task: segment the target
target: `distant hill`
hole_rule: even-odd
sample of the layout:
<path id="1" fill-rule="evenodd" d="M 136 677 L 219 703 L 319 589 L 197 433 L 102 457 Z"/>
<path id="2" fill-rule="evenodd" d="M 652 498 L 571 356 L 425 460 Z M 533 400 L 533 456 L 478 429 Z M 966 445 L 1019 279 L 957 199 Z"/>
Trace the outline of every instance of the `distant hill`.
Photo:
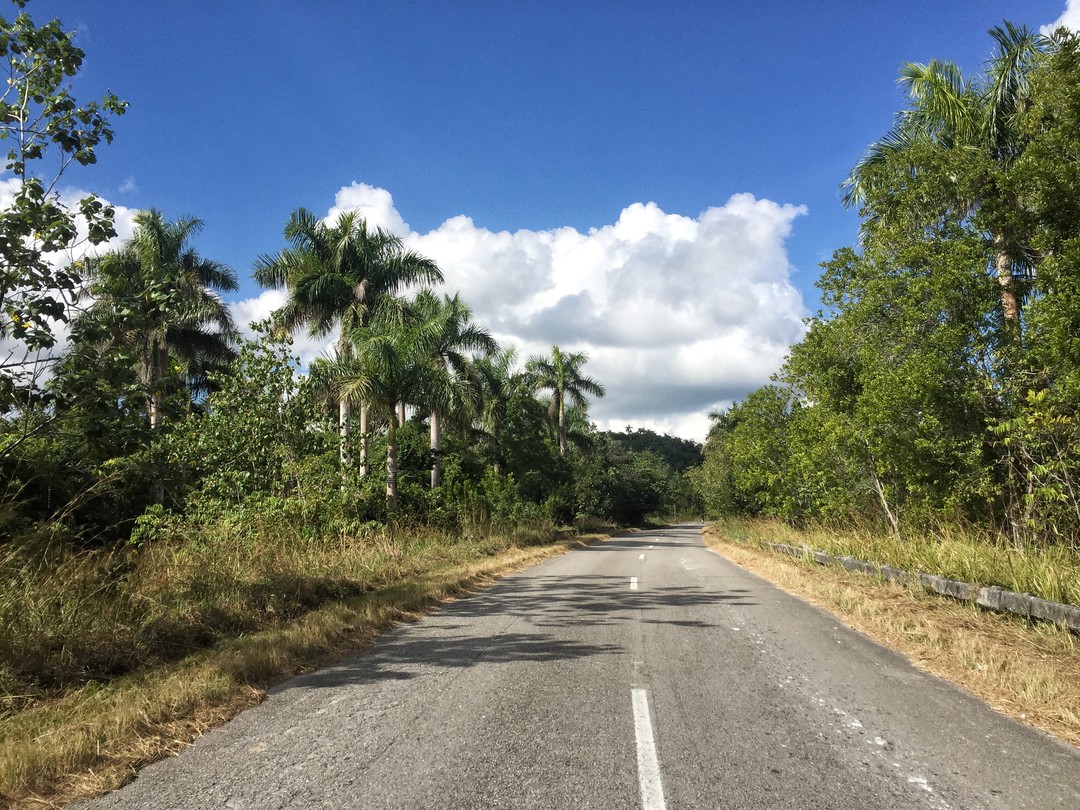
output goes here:
<path id="1" fill-rule="evenodd" d="M 605 434 L 628 449 L 636 452 L 651 451 L 666 461 L 675 471 L 680 472 L 687 468 L 701 464 L 703 459 L 703 446 L 695 441 L 659 434 L 649 429 L 641 428 L 633 430 L 628 426 L 625 432 L 606 431 Z"/>

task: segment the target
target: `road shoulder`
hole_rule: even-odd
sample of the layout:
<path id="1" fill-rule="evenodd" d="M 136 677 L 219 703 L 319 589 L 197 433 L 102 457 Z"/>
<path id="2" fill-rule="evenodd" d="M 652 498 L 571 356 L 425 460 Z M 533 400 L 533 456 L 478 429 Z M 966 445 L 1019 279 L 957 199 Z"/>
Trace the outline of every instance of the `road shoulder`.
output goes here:
<path id="1" fill-rule="evenodd" d="M 1002 714 L 1043 731 L 1064 742 L 1080 749 L 1080 639 L 1055 625 L 1034 625 L 1022 619 L 986 613 L 978 608 L 846 570 L 827 568 L 725 539 L 707 528 L 703 536 L 707 547 L 785 591 L 828 611 L 842 622 L 880 644 L 901 653 L 917 667 L 960 686 Z"/>

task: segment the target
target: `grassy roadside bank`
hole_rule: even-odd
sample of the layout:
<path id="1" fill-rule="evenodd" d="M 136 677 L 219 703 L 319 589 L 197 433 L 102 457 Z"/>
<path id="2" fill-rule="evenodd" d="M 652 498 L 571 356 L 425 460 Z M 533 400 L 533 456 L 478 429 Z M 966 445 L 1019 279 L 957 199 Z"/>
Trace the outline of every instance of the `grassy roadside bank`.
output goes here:
<path id="1" fill-rule="evenodd" d="M 922 571 L 984 586 L 995 585 L 1020 593 L 1028 593 L 1052 601 L 1080 605 L 1080 553 L 1062 546 L 1015 549 L 1001 544 L 992 538 L 958 529 L 944 529 L 932 537 L 896 537 L 881 533 L 854 531 L 841 532 L 817 528 L 798 530 L 773 519 L 724 518 L 714 524 L 718 531 L 731 539 L 753 543 L 773 542 L 807 546 L 815 550 L 893 566 L 909 571 Z"/>
<path id="2" fill-rule="evenodd" d="M 380 633 L 401 622 L 413 620 L 445 600 L 491 583 L 496 577 L 604 536 L 599 534 L 559 538 L 541 533 L 463 540 L 432 532 L 401 532 L 338 545 L 296 543 L 296 537 L 267 542 L 252 551 L 250 543 L 218 538 L 213 549 L 202 549 L 187 542 L 143 556 L 123 578 L 128 586 L 80 590 L 79 582 L 92 579 L 88 566 L 100 573 L 101 559 L 66 560 L 60 567 L 74 587 L 59 609 L 45 584 L 22 597 L 36 599 L 21 620 L 25 623 L 65 617 L 76 632 L 82 625 L 97 642 L 85 641 L 87 655 L 109 638 L 108 624 L 130 643 L 148 645 L 162 615 L 173 615 L 176 638 L 209 639 L 202 649 L 171 659 L 152 646 L 148 665 L 115 677 L 82 678 L 61 656 L 53 677 L 32 678 L 5 665 L 0 716 L 0 806 L 49 808 L 122 785 L 141 765 L 183 749 L 196 736 L 262 700 L 266 686 L 366 647 Z M 189 601 L 168 607 L 147 603 L 171 593 L 178 601 L 186 590 Z M 55 649 L 43 628 L 35 636 L 39 656 Z M 11 634 L 15 608 L 9 603 L 1 616 Z M 337 589 L 313 590 L 312 580 L 330 579 Z M 222 581 L 219 589 L 191 587 L 208 579 Z M 212 618 L 218 639 L 207 630 Z M 139 627 L 128 626 L 135 617 L 143 622 Z M 179 622 L 185 608 L 191 621 Z M 262 601 L 250 602 L 253 590 Z"/>
<path id="3" fill-rule="evenodd" d="M 1053 624 L 1033 624 L 1019 618 L 988 613 L 975 607 L 859 574 L 762 549 L 760 542 L 804 543 L 819 549 L 860 556 L 846 549 L 858 543 L 835 538 L 833 547 L 823 545 L 824 531 L 807 537 L 773 521 L 728 520 L 709 527 L 704 534 L 708 546 L 786 591 L 828 611 L 849 626 L 904 655 L 918 667 L 968 690 L 998 711 L 1080 747 L 1080 639 Z M 975 561 L 981 552 L 969 549 L 961 558 Z M 960 553 L 960 539 L 953 537 L 956 552 Z M 888 541 L 879 538 L 875 543 L 883 549 Z M 1037 570 L 1030 564 L 1017 569 Z"/>

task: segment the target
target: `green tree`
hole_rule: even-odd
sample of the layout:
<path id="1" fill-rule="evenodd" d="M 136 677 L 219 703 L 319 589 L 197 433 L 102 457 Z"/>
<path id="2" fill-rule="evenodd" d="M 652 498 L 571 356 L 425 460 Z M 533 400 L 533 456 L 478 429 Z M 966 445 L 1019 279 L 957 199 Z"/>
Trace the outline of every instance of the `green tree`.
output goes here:
<path id="1" fill-rule="evenodd" d="M 416 284 L 434 284 L 442 281 L 442 275 L 433 261 L 404 248 L 400 238 L 380 228 L 373 228 L 355 211 L 341 213 L 334 225 L 328 225 L 302 207 L 292 214 L 284 232 L 289 246 L 275 254 L 261 256 L 255 261 L 254 273 L 256 280 L 264 286 L 288 289 L 289 299 L 275 318 L 279 326 L 291 332 L 303 326 L 314 336 L 327 336 L 339 325 L 338 355 L 347 361 L 352 348 L 347 337 L 357 330 L 369 327 L 376 312 L 405 287 Z M 343 396 L 339 402 L 340 455 L 343 468 L 349 462 L 347 453 L 351 407 L 350 401 Z M 361 475 L 366 472 L 370 429 L 366 404 L 361 401 Z"/>
<path id="2" fill-rule="evenodd" d="M 1009 471 L 1004 499 L 1010 504 L 1010 531 L 1017 546 L 1033 541 L 1076 543 L 1080 531 L 1080 270 L 1080 155 L 1080 41 L 1075 34 L 1062 33 L 1057 49 L 1031 80 L 1030 140 L 1022 155 L 999 178 L 1004 193 L 1018 201 L 1010 212 L 1010 229 L 1030 235 L 1039 270 L 1031 281 L 1032 293 L 1024 314 L 1026 336 L 1023 375 L 1016 381 L 1013 405 L 992 427 L 1004 465 Z"/>
<path id="3" fill-rule="evenodd" d="M 346 337 L 351 347 L 348 356 L 335 361 L 332 375 L 339 397 L 350 402 L 363 401 L 379 416 L 387 419 L 386 486 L 386 504 L 388 512 L 396 512 L 398 505 L 398 430 L 401 426 L 399 403 L 449 400 L 455 395 L 448 390 L 456 381 L 432 363 L 432 333 L 437 331 L 430 319 L 375 317 L 366 325 L 356 327 Z"/>
<path id="4" fill-rule="evenodd" d="M 429 290 L 422 290 L 411 304 L 417 316 L 428 332 L 427 341 L 435 374 L 448 375 L 451 379 L 430 393 L 426 403 L 430 408 L 431 489 L 439 487 L 442 481 L 442 417 L 450 410 L 469 406 L 480 397 L 480 385 L 473 372 L 469 352 L 496 353 L 498 346 L 487 330 L 473 322 L 471 310 L 457 295 L 440 297 Z M 438 397 L 449 393 L 450 399 Z"/>
<path id="5" fill-rule="evenodd" d="M 203 496 L 235 503 L 257 494 L 287 495 L 296 488 L 297 473 L 306 458 L 333 448 L 323 445 L 324 433 L 310 428 L 316 423 L 313 388 L 302 388 L 296 373 L 300 361 L 291 354 L 291 342 L 264 322 L 255 324 L 256 340 L 241 343 L 236 361 L 228 373 L 214 373 L 217 389 L 208 396 L 203 413 L 182 423 L 167 439 L 167 456 Z"/>
<path id="6" fill-rule="evenodd" d="M 997 46 L 984 77 L 969 80 L 954 63 L 934 60 L 926 64 L 906 63 L 901 69 L 899 82 L 908 94 L 909 106 L 898 114 L 895 127 L 869 148 L 842 186 L 847 205 L 866 204 L 866 225 L 870 228 L 900 212 L 897 195 L 873 193 L 889 189 L 903 173 L 917 176 L 927 155 L 938 149 L 952 153 L 980 173 L 981 183 L 956 187 L 950 213 L 958 219 L 971 218 L 992 245 L 992 268 L 1000 287 L 1002 313 L 1006 323 L 1019 327 L 1023 293 L 1016 282 L 1031 275 L 1033 257 L 1025 234 L 1009 227 L 1009 218 L 1001 213 L 1013 207 L 1014 200 L 1004 198 L 994 173 L 1009 167 L 1023 152 L 1030 139 L 1031 74 L 1055 41 L 1007 21 L 989 32 Z M 907 197 L 907 213 L 919 213 Z"/>
<path id="7" fill-rule="evenodd" d="M 670 504 L 676 481 L 675 473 L 660 457 L 651 451 L 637 452 L 628 450 L 607 434 L 598 434 L 594 438 L 588 453 L 575 454 L 573 461 L 575 506 L 577 514 L 597 517 L 625 525 L 641 525 L 648 516 L 662 513 Z"/>
<path id="8" fill-rule="evenodd" d="M 516 348 L 510 347 L 490 355 L 473 358 L 473 369 L 479 380 L 481 391 L 481 410 L 479 421 L 489 446 L 489 457 L 491 465 L 496 475 L 501 475 L 505 466 L 503 439 L 503 432 L 513 400 L 531 395 L 524 374 L 516 370 Z"/>
<path id="9" fill-rule="evenodd" d="M 560 457 L 565 457 L 567 450 L 567 400 L 583 410 L 587 408 L 586 395 L 602 397 L 606 394 L 600 383 L 583 374 L 582 370 L 588 358 L 585 353 L 566 353 L 554 344 L 550 357 L 536 356 L 529 360 L 526 369 L 534 390 L 551 390 L 553 415 L 557 418 L 557 437 Z"/>
<path id="10" fill-rule="evenodd" d="M 17 182 L 12 203 L 0 212 L 0 338 L 13 337 L 26 348 L 26 356 L 11 355 L 0 363 L 0 407 L 10 407 L 17 387 L 32 383 L 36 369 L 32 354 L 55 345 L 54 323 L 67 321 L 70 301 L 81 280 L 76 266 L 60 261 L 61 252 L 73 248 L 78 240 L 78 218 L 83 218 L 88 243 L 99 244 L 114 236 L 113 209 L 92 195 L 82 199 L 74 211 L 62 202 L 56 185 L 71 164 L 89 165 L 95 162 L 97 147 L 113 139 L 112 116 L 124 114 L 127 104 L 111 93 L 96 102 L 80 103 L 64 83 L 79 71 L 85 55 L 56 20 L 37 26 L 25 11 L 12 19 L 0 16 L 0 57 L 6 67 L 7 84 L 0 96 L 0 138 L 7 143 L 5 168 Z M 22 10 L 26 0 L 14 0 L 14 5 Z"/>
<path id="11" fill-rule="evenodd" d="M 702 445 L 694 441 L 657 433 L 649 429 L 640 427 L 635 430 L 628 425 L 624 433 L 608 431 L 607 435 L 631 450 L 637 452 L 649 451 L 655 453 L 677 472 L 681 472 L 688 468 L 700 464 L 702 460 Z"/>
<path id="12" fill-rule="evenodd" d="M 169 223 L 161 212 L 154 209 L 137 214 L 133 236 L 121 247 L 84 263 L 91 282 L 85 293 L 91 304 L 72 324 L 77 352 L 92 346 L 98 355 L 121 354 L 133 364 L 144 393 L 150 427 L 156 431 L 162 426 L 165 393 L 174 381 L 183 381 L 193 394 L 207 391 L 207 373 L 227 368 L 236 355 L 231 345 L 237 334 L 229 310 L 217 293 L 237 290 L 237 276 L 224 264 L 201 257 L 190 243 L 203 224 L 197 218 L 185 217 Z"/>
<path id="13" fill-rule="evenodd" d="M 1080 408 L 1080 285 L 1080 202 L 1080 42 L 1061 31 L 1052 42 L 1007 24 L 991 32 L 998 46 L 985 76 L 969 80 L 947 62 L 905 66 L 902 79 L 911 100 L 891 133 L 873 147 L 845 184 L 849 202 L 863 204 L 861 248 L 837 250 L 819 281 L 824 305 L 776 379 L 786 387 L 762 388 L 719 418 L 707 443 L 705 464 L 692 477 L 711 514 L 728 510 L 774 514 L 791 520 L 875 517 L 896 533 L 958 520 L 1003 532 L 1020 548 L 1031 542 L 1074 542 L 1080 523 Z"/>
<path id="14" fill-rule="evenodd" d="M 992 471 L 987 463 L 990 449 L 985 426 L 1001 409 L 994 337 L 999 312 L 993 278 L 982 272 L 987 253 L 986 241 L 947 219 L 930 228 L 920 219 L 899 217 L 878 227 L 861 251 L 838 250 L 819 282 L 825 304 L 833 314 L 812 319 L 806 337 L 793 348 L 780 376 L 809 404 L 797 421 L 812 420 L 825 446 L 815 446 L 812 434 L 802 435 L 795 460 L 814 459 L 814 466 L 802 470 L 801 483 L 814 482 L 793 502 L 815 512 L 830 509 L 825 500 L 862 510 L 868 494 L 895 531 L 904 512 L 910 512 L 913 519 L 949 513 L 972 517 L 985 512 Z"/>
<path id="15" fill-rule="evenodd" d="M 482 384 L 482 408 L 479 417 L 480 437 L 479 444 L 483 458 L 491 467 L 496 478 L 508 478 L 514 481 L 521 498 L 532 503 L 554 505 L 553 518 L 569 521 L 573 518 L 571 498 L 566 494 L 571 473 L 566 460 L 557 456 L 557 443 L 550 441 L 547 431 L 547 407 L 534 395 L 529 373 L 516 367 L 516 351 L 512 347 L 491 357 L 477 357 L 472 365 Z M 556 498 L 561 502 L 557 506 L 550 502 Z"/>

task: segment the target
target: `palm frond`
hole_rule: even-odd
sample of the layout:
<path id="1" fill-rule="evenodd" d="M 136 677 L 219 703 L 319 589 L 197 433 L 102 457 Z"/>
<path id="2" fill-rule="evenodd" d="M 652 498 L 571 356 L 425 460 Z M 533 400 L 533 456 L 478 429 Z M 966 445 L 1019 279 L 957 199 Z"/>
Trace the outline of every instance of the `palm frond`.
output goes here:
<path id="1" fill-rule="evenodd" d="M 1048 39 L 1024 26 L 1017 26 L 1006 20 L 1003 25 L 992 28 L 989 33 L 998 45 L 997 51 L 989 64 L 985 104 L 985 132 L 989 143 L 999 150 L 1009 150 L 1011 135 L 1017 130 L 1015 118 L 1024 114 L 1029 106 L 1031 69 L 1042 54 L 1047 52 L 1050 46 Z"/>

